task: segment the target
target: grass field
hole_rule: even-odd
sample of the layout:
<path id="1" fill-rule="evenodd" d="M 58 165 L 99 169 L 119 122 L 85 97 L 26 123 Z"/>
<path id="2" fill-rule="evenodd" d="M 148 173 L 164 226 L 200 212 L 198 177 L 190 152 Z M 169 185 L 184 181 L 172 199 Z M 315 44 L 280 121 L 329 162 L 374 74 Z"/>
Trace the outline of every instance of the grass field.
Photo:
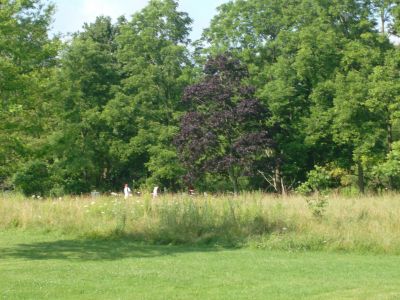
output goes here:
<path id="1" fill-rule="evenodd" d="M 387 255 L 364 255 L 318 252 L 296 252 L 263 250 L 247 248 L 241 249 L 232 249 L 213 247 L 170 246 L 142 245 L 125 239 L 111 240 L 84 240 L 56 234 L 41 234 L 24 231 L 9 231 L 0 233 L 0 298 L 5 299 L 400 299 L 400 257 Z"/>
<path id="2" fill-rule="evenodd" d="M 128 199 L 105 197 L 67 197 L 63 199 L 27 199 L 17 195 L 0 195 L 0 299 L 400 299 L 400 197 L 395 194 L 349 198 L 334 196 L 305 198 L 297 196 L 283 198 L 257 193 L 234 197 L 227 195 L 190 197 L 183 195 L 166 195 L 154 200 L 147 196 Z"/>
<path id="3" fill-rule="evenodd" d="M 136 241 L 151 244 L 249 246 L 273 250 L 345 251 L 357 253 L 400 254 L 400 196 L 395 194 L 349 198 L 334 196 L 304 198 L 299 196 L 281 197 L 259 193 L 251 193 L 235 197 L 227 195 L 190 197 L 186 195 L 166 195 L 154 200 L 148 195 L 126 199 L 115 197 L 68 197 L 61 199 L 28 199 L 17 196 L 0 196 L 0 230 L 32 230 L 68 234 L 85 238 L 129 238 Z"/>

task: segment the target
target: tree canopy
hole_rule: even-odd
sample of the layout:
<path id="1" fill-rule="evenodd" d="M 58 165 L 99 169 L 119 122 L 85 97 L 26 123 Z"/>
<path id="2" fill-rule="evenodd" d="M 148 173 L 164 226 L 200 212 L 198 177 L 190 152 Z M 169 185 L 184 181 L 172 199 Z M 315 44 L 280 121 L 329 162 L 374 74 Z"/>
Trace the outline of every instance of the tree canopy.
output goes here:
<path id="1" fill-rule="evenodd" d="M 41 0 L 7 0 L 0 2 L 0 188 L 21 190 L 27 194 L 56 195 L 85 193 L 95 189 L 101 191 L 121 190 L 124 183 L 142 189 L 158 185 L 162 190 L 179 191 L 191 186 L 203 191 L 230 191 L 261 189 L 280 193 L 290 190 L 308 191 L 329 188 L 364 191 L 394 190 L 400 188 L 399 150 L 400 130 L 400 49 L 393 40 L 399 39 L 400 5 L 399 0 L 284 0 L 280 1 L 234 0 L 221 5 L 199 41 L 189 41 L 192 21 L 188 14 L 179 10 L 178 2 L 173 0 L 151 0 L 146 7 L 129 18 L 121 17 L 114 23 L 110 17 L 100 16 L 91 24 L 86 24 L 66 42 L 49 35 L 54 7 Z"/>

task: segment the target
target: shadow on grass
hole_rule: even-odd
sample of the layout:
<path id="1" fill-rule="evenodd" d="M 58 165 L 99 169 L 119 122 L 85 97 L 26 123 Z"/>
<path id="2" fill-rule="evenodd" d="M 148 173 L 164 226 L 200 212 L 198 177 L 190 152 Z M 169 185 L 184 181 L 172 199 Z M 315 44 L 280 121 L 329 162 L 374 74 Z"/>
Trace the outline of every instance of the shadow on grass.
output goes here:
<path id="1" fill-rule="evenodd" d="M 222 249 L 221 247 L 192 246 L 147 245 L 143 244 L 127 239 L 110 240 L 92 239 L 74 239 L 72 240 L 61 240 L 49 242 L 42 242 L 27 244 L 19 244 L 13 247 L 0 249 L 0 258 L 18 258 L 34 260 L 62 259 L 69 260 L 81 260 L 85 261 L 108 260 L 116 260 L 126 258 L 142 258 L 169 255 L 174 255 L 179 253 L 194 252 L 205 252 L 218 251 Z"/>

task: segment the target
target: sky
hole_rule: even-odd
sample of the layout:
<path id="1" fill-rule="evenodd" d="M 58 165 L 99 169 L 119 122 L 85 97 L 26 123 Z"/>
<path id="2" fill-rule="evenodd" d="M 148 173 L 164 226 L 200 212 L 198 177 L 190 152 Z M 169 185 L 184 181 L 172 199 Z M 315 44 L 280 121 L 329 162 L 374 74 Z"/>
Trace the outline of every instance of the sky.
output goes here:
<path id="1" fill-rule="evenodd" d="M 84 23 L 90 23 L 94 21 L 97 16 L 103 15 L 112 17 L 114 21 L 120 16 L 124 15 L 128 18 L 134 13 L 139 11 L 148 4 L 149 0 L 54 0 L 52 1 L 56 6 L 56 11 L 52 28 L 53 33 L 67 34 L 81 30 Z M 216 8 L 220 5 L 230 0 L 178 0 L 179 4 L 179 10 L 188 13 L 193 20 L 191 38 L 193 40 L 200 38 L 203 29 L 208 27 L 210 20 L 216 13 Z"/>

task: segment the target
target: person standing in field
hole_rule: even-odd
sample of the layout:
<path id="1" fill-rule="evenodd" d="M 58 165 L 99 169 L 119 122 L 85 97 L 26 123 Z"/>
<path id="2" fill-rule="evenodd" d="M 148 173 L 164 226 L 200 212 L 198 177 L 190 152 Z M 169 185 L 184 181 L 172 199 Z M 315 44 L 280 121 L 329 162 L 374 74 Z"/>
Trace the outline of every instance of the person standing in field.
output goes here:
<path id="1" fill-rule="evenodd" d="M 131 194 L 131 189 L 129 187 L 127 183 L 126 183 L 124 187 L 124 198 L 127 199 Z"/>
<path id="2" fill-rule="evenodd" d="M 152 197 L 155 198 L 158 196 L 158 188 L 160 187 L 156 186 L 155 186 L 152 193 Z"/>

